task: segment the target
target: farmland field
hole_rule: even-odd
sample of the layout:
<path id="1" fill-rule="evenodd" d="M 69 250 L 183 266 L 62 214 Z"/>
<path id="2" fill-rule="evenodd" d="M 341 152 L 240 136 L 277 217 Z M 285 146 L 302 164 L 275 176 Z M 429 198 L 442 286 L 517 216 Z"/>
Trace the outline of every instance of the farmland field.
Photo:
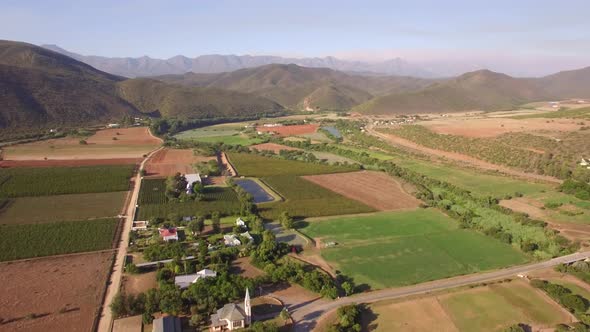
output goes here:
<path id="1" fill-rule="evenodd" d="M 35 332 L 58 331 L 70 332 L 79 331 L 92 331 L 95 320 L 99 313 L 102 295 L 105 290 L 109 269 L 113 259 L 113 254 L 109 252 L 76 255 L 65 257 L 53 257 L 17 262 L 4 263 L 0 264 L 0 292 L 4 295 L 0 296 L 0 316 L 3 320 L 0 330 L 5 331 L 20 331 Z M 25 318 L 30 314 L 37 314 L 37 318 L 31 319 Z"/>
<path id="2" fill-rule="evenodd" d="M 422 209 L 414 211 L 380 213 L 369 216 L 343 217 L 311 222 L 300 230 L 312 238 L 321 238 L 322 243 L 334 241 L 339 244 L 333 248 L 322 249 L 322 256 L 344 274 L 353 278 L 357 284 L 367 284 L 374 288 L 381 288 L 407 285 L 464 274 L 488 270 L 526 262 L 527 258 L 518 250 L 497 240 L 473 231 L 460 229 L 454 221 L 436 210 L 428 209 Z"/>
<path id="3" fill-rule="evenodd" d="M 257 131 L 262 132 L 271 132 L 276 133 L 280 136 L 289 136 L 309 134 L 315 133 L 319 127 L 318 125 L 314 124 L 305 124 L 303 125 L 288 125 L 273 127 L 266 127 L 260 126 L 256 128 Z"/>
<path id="4" fill-rule="evenodd" d="M 190 140 L 208 137 L 233 136 L 232 135 L 240 134 L 240 130 L 244 127 L 240 126 L 211 126 L 207 127 L 199 128 L 181 132 L 173 136 L 178 139 Z"/>
<path id="5" fill-rule="evenodd" d="M 0 225 L 0 235 L 3 239 L 0 243 L 0 261 L 4 261 L 35 257 L 49 256 L 61 254 L 101 250 L 111 248 L 118 223 L 118 219 L 98 219 L 94 220 L 15 225 Z"/>
<path id="6" fill-rule="evenodd" d="M 229 160 L 240 176 L 255 177 L 265 177 L 281 175 L 309 175 L 329 173 L 334 173 L 351 171 L 351 169 L 346 167 L 318 164 L 286 160 L 275 158 L 264 157 L 252 154 L 240 153 L 235 153 L 227 153 Z"/>
<path id="7" fill-rule="evenodd" d="M 159 151 L 153 155 L 151 157 L 145 165 L 146 176 L 169 176 L 174 175 L 177 173 L 185 174 L 190 173 L 194 173 L 193 164 L 194 164 L 211 160 L 216 158 L 214 157 L 196 156 L 193 151 L 189 149 L 170 149 L 166 148 Z"/>
<path id="8" fill-rule="evenodd" d="M 288 146 L 274 143 L 264 143 L 260 144 L 254 145 L 249 148 L 254 149 L 256 149 L 260 151 L 271 151 L 278 154 L 281 150 L 294 151 L 302 150 L 301 149 Z"/>
<path id="9" fill-rule="evenodd" d="M 407 193 L 402 188 L 401 184 L 394 178 L 382 172 L 370 172 L 364 171 L 358 172 L 318 175 L 306 176 L 304 178 L 309 181 L 349 198 L 360 202 L 372 207 L 377 210 L 393 210 L 409 208 L 418 208 L 420 201 Z"/>
<path id="10" fill-rule="evenodd" d="M 35 196 L 66 194 L 102 192 L 125 191 L 129 189 L 129 180 L 132 175 L 135 166 L 131 165 L 124 165 L 120 166 L 101 166 L 34 168 L 13 168 L 0 170 L 0 197 L 12 197 Z"/>
<path id="11" fill-rule="evenodd" d="M 101 218 L 117 216 L 121 212 L 127 192 L 113 192 L 109 193 L 100 193 L 61 195 L 30 197 L 25 197 L 10 199 L 6 207 L 0 210 L 0 224 L 24 224 L 79 220 L 94 218 Z"/>
<path id="12" fill-rule="evenodd" d="M 376 316 L 376 321 L 366 315 L 363 320 L 363 326 L 377 325 L 379 330 L 388 331 L 396 331 L 407 330 L 409 325 L 414 332 L 441 331 L 451 332 L 460 331 L 502 331 L 509 326 L 524 322 L 538 328 L 549 328 L 559 323 L 570 322 L 570 317 L 553 302 L 540 294 L 533 288 L 521 281 L 499 284 L 467 290 L 461 290 L 447 294 L 436 296 L 429 296 L 412 300 L 402 301 L 387 301 L 377 302 L 370 305 L 371 313 Z"/>
<path id="13" fill-rule="evenodd" d="M 161 144 L 161 139 L 150 135 L 148 128 L 144 127 L 135 127 L 132 128 L 106 129 L 98 131 L 93 135 L 86 139 L 87 144 L 83 145 L 79 144 L 80 138 L 74 137 L 69 137 L 35 142 L 10 146 L 3 149 L 3 158 L 6 160 L 43 160 L 46 158 L 51 160 L 94 159 L 133 158 L 139 158 L 156 148 Z"/>
<path id="14" fill-rule="evenodd" d="M 223 187 L 215 187 L 211 186 L 205 187 L 204 198 L 202 201 L 185 202 L 168 202 L 165 193 L 165 179 L 143 179 L 138 202 L 139 206 L 136 220 L 147 220 L 155 217 L 164 218 L 168 217 L 171 213 L 179 214 L 182 216 L 206 215 L 217 210 L 224 215 L 230 215 L 238 212 L 240 206 L 235 192 L 231 188 Z"/>
<path id="15" fill-rule="evenodd" d="M 341 195 L 317 185 L 300 177 L 293 175 L 285 175 L 281 176 L 266 177 L 261 179 L 271 188 L 286 199 L 282 202 L 272 203 L 259 208 L 260 213 L 264 218 L 273 219 L 277 217 L 282 211 L 287 211 L 291 216 L 298 217 L 313 217 L 370 212 L 376 211 L 372 208 L 362 203 L 347 198 Z"/>
<path id="16" fill-rule="evenodd" d="M 368 149 L 359 148 L 341 144 L 333 144 L 330 146 L 334 146 L 344 150 L 348 150 L 353 152 L 362 153 L 367 153 L 370 157 L 375 158 L 381 160 L 389 160 L 393 158 L 395 158 L 394 157 L 385 153 Z"/>
<path id="17" fill-rule="evenodd" d="M 207 143 L 223 143 L 229 145 L 238 145 L 247 146 L 255 144 L 258 144 L 262 142 L 262 140 L 258 138 L 250 138 L 244 135 L 229 135 L 227 136 L 222 136 L 202 137 L 193 139 L 196 141 Z"/>
<path id="18" fill-rule="evenodd" d="M 396 159 L 393 162 L 401 166 L 415 171 L 438 180 L 448 182 L 461 188 L 472 192 L 477 195 L 484 196 L 503 197 L 507 195 L 514 195 L 514 193 L 519 192 L 525 195 L 552 190 L 554 187 L 548 184 L 529 182 L 500 175 L 496 175 L 474 170 L 462 168 L 453 165 L 439 164 L 431 162 L 408 159 Z"/>
<path id="19" fill-rule="evenodd" d="M 590 119 L 590 107 L 586 107 L 582 108 L 554 111 L 546 112 L 538 112 L 533 114 L 521 115 L 512 117 L 515 119 L 522 119 L 543 118 L 547 119 L 549 118 L 553 119 L 558 118 L 586 119 Z"/>

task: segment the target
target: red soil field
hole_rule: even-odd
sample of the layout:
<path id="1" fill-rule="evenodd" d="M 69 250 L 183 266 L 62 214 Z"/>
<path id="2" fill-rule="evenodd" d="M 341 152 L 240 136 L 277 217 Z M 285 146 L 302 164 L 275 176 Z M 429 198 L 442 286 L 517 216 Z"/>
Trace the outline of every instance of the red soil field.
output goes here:
<path id="1" fill-rule="evenodd" d="M 292 151 L 297 150 L 301 150 L 301 149 L 283 145 L 274 143 L 262 143 L 264 144 L 260 144 L 251 146 L 249 147 L 252 148 L 256 149 L 260 151 L 271 151 L 275 153 L 279 153 L 282 150 Z"/>
<path id="2" fill-rule="evenodd" d="M 257 131 L 264 132 L 271 132 L 275 133 L 280 136 L 286 136 L 297 135 L 308 134 L 316 132 L 320 125 L 314 124 L 307 124 L 305 125 L 292 125 L 288 126 L 268 127 L 263 127 L 261 126 L 257 127 Z"/>
<path id="3" fill-rule="evenodd" d="M 139 164 L 142 159 L 140 158 L 114 158 L 112 159 L 86 159 L 64 160 L 8 160 L 0 161 L 0 168 L 23 167 L 58 167 L 63 166 L 67 167 L 105 165 L 122 165 Z"/>
<path id="4" fill-rule="evenodd" d="M 194 173 L 195 171 L 192 166 L 193 164 L 214 159 L 216 158 L 214 157 L 195 156 L 192 150 L 188 149 L 162 149 L 154 154 L 148 161 L 145 168 L 146 170 L 147 176 L 166 176 L 175 175 L 176 173 L 187 174 Z"/>
<path id="5" fill-rule="evenodd" d="M 418 208 L 420 201 L 404 191 L 400 183 L 390 176 L 382 172 L 362 171 L 358 172 L 318 175 L 302 176 L 307 180 L 333 191 L 346 197 L 360 202 L 381 211 Z"/>
<path id="6" fill-rule="evenodd" d="M 114 255 L 109 252 L 95 253 L 54 257 L 0 264 L 0 295 L 0 317 L 4 320 L 0 324 L 0 331 L 92 331 L 102 303 L 102 299 L 106 286 L 108 272 Z M 33 313 L 37 318 L 31 318 Z"/>

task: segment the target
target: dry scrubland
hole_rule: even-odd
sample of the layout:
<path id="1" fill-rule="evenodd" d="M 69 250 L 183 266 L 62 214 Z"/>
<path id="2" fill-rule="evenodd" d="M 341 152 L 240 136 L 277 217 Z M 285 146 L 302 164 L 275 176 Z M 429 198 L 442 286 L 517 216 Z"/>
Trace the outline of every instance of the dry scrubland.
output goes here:
<path id="1" fill-rule="evenodd" d="M 161 140 L 155 137 L 150 134 L 148 128 L 142 127 L 136 127 L 134 128 L 106 129 L 97 131 L 95 134 L 86 139 L 87 144 L 82 146 L 79 142 L 80 138 L 69 137 L 57 139 L 53 139 L 31 143 L 10 146 L 3 149 L 3 159 L 8 160 L 42 160 L 46 159 L 59 160 L 84 159 L 97 159 L 140 158 L 145 154 L 152 150 L 161 144 Z"/>
<path id="2" fill-rule="evenodd" d="M 0 331 L 37 331 L 41 332 L 52 331 L 92 331 L 102 300 L 102 295 L 106 286 L 108 272 L 112 261 L 112 253 L 77 254 L 66 257 L 54 257 L 9 263 L 0 263 L 0 294 L 0 319 Z"/>

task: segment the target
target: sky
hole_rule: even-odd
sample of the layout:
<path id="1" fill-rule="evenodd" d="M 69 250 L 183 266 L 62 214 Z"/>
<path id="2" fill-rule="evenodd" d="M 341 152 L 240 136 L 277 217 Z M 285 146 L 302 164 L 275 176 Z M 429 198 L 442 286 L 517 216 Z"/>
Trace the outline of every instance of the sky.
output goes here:
<path id="1" fill-rule="evenodd" d="M 1 0 L 0 5 L 0 39 L 16 40 L 37 44 L 54 44 L 73 52 L 89 55 L 167 58 L 180 54 L 191 57 L 206 54 L 228 54 L 277 55 L 299 57 L 332 55 L 340 58 L 373 61 L 399 57 L 412 63 L 428 66 L 486 66 L 519 74 L 551 72 L 555 70 L 577 68 L 590 65 L 590 0 L 496 0 L 492 1 L 462 0 L 349 1 L 345 0 L 310 1 L 252 0 L 245 1 L 209 0 L 180 1 L 136 0 L 67 1 L 59 0 Z"/>

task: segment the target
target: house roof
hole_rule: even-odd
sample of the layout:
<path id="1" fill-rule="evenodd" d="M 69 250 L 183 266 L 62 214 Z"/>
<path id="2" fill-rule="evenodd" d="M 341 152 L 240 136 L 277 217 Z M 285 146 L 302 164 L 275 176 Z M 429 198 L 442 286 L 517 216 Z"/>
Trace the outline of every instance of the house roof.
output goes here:
<path id="1" fill-rule="evenodd" d="M 184 175 L 187 182 L 187 189 L 195 182 L 202 182 L 201 178 L 199 174 L 186 174 Z"/>
<path id="2" fill-rule="evenodd" d="M 226 305 L 217 311 L 216 316 L 220 319 L 226 319 L 232 321 L 242 320 L 246 317 L 244 309 L 242 304 L 231 303 Z"/>
<path id="3" fill-rule="evenodd" d="M 216 277 L 217 273 L 215 271 L 207 269 L 202 270 L 196 273 L 188 275 L 183 275 L 175 276 L 175 284 L 179 286 L 181 288 L 186 288 L 190 286 L 191 284 L 196 282 L 200 279 L 203 278 L 212 277 Z"/>
<path id="4" fill-rule="evenodd" d="M 168 316 L 153 320 L 153 332 L 182 332 L 181 323 L 180 318 L 173 316 Z"/>
<path id="5" fill-rule="evenodd" d="M 160 228 L 159 230 L 160 236 L 165 237 L 172 236 L 176 236 L 177 234 L 177 229 L 175 228 Z"/>

